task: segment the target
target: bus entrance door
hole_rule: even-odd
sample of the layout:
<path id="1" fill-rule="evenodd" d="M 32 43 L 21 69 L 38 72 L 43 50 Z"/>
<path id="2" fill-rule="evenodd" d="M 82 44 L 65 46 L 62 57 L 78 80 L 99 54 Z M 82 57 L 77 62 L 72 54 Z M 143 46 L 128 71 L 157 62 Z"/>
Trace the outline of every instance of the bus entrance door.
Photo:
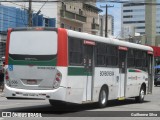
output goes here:
<path id="1" fill-rule="evenodd" d="M 153 65 L 152 67 L 153 63 L 153 53 L 149 54 L 151 53 L 148 53 L 148 64 L 149 62 L 148 67 L 148 94 L 151 94 L 152 92 L 153 87 L 152 89 L 153 86 L 153 76 L 152 78 L 153 74 Z"/>
<path id="2" fill-rule="evenodd" d="M 126 84 L 126 79 L 127 65 L 127 55 L 126 57 L 127 53 L 127 51 L 126 53 L 127 48 L 123 49 L 125 48 L 119 50 L 119 73 L 118 88 L 118 99 L 121 100 L 125 99 Z"/>
<path id="3" fill-rule="evenodd" d="M 84 54 L 84 65 L 86 73 L 86 77 L 83 95 L 83 101 L 90 101 L 92 100 L 93 92 L 93 76 L 92 78 L 93 74 L 93 64 L 94 66 L 93 62 L 94 64 L 93 53 L 93 45 L 88 45 L 88 44 L 83 47 L 85 47 Z"/>

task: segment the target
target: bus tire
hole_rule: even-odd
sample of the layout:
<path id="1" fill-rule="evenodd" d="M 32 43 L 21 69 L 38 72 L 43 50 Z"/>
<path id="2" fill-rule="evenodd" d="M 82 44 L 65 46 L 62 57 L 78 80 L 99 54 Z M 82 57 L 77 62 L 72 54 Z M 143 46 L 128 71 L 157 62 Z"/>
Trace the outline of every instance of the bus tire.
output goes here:
<path id="1" fill-rule="evenodd" d="M 143 86 L 142 85 L 139 93 L 139 96 L 135 97 L 136 102 L 139 103 L 140 103 L 144 102 L 145 92 L 145 87 Z"/>
<path id="2" fill-rule="evenodd" d="M 108 100 L 108 93 L 107 88 L 103 86 L 100 91 L 98 105 L 101 109 L 102 108 L 106 107 Z"/>

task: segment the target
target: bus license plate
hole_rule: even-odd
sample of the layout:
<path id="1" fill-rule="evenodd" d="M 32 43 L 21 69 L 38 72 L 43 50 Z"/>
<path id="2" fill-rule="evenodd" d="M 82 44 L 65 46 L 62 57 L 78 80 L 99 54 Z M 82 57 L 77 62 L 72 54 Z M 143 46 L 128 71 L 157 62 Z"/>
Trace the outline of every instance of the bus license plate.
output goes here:
<path id="1" fill-rule="evenodd" d="M 34 85 L 38 84 L 37 83 L 37 80 L 27 80 L 27 84 Z"/>

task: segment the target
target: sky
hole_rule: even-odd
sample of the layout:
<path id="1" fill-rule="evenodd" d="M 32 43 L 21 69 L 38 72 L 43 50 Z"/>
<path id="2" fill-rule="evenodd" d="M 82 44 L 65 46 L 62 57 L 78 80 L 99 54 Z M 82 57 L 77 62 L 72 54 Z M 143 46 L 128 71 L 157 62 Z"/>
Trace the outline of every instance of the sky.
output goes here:
<path id="1" fill-rule="evenodd" d="M 106 6 L 106 4 L 109 6 L 115 6 L 113 7 L 108 8 L 108 14 L 112 15 L 113 17 L 114 15 L 114 36 L 116 37 L 120 37 L 121 27 L 121 3 L 116 3 L 102 2 L 98 2 L 97 5 L 97 7 L 103 10 L 103 12 L 99 14 L 105 15 L 103 14 L 107 14 L 105 13 L 106 9 L 104 8 L 99 7 L 102 6 Z"/>

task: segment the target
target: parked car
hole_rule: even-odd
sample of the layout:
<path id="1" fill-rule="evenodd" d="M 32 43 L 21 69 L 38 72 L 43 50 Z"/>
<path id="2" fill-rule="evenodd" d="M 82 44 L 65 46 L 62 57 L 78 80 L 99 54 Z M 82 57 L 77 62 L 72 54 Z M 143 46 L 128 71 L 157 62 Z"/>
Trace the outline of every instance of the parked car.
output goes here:
<path id="1" fill-rule="evenodd" d="M 155 86 L 160 85 L 160 72 L 159 72 L 155 74 L 154 84 Z"/>

